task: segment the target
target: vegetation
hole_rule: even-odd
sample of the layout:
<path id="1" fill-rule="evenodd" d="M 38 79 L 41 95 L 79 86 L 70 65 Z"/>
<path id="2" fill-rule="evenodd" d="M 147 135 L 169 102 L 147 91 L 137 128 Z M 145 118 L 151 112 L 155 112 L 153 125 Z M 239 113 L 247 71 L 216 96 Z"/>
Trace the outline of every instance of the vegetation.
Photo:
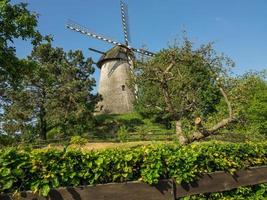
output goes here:
<path id="1" fill-rule="evenodd" d="M 42 43 L 34 47 L 33 51 L 29 59 L 33 66 L 31 72 L 25 76 L 19 88 L 13 89 L 8 89 L 4 92 L 11 103 L 4 106 L 4 113 L 2 118 L 4 131 L 9 134 L 28 133 L 23 135 L 32 139 L 39 135 L 41 139 L 45 140 L 48 135 L 54 135 L 66 137 L 75 133 L 80 134 L 90 127 L 90 123 L 95 104 L 97 101 L 97 96 L 90 93 L 95 85 L 95 81 L 91 76 L 94 71 L 91 65 L 92 63 L 91 59 L 85 59 L 81 51 L 74 51 L 65 52 L 60 48 L 53 48 L 50 42 Z"/>
<path id="2" fill-rule="evenodd" d="M 186 37 L 181 44 L 165 48 L 148 60 L 136 62 L 134 76 L 131 81 L 131 86 L 138 89 L 134 112 L 121 115 L 94 115 L 95 107 L 101 96 L 92 93 L 95 86 L 93 62 L 91 58 L 85 58 L 81 51 L 64 51 L 61 47 L 53 47 L 53 37 L 43 36 L 37 31 L 38 15 L 29 11 L 26 4 L 11 4 L 9 0 L 0 0 L 0 145 L 13 145 L 20 141 L 29 141 L 33 144 L 40 140 L 70 138 L 70 145 L 60 148 L 46 148 L 34 150 L 25 146 L 13 148 L 1 148 L 0 153 L 0 193 L 32 190 L 46 197 L 51 188 L 62 186 L 75 186 L 87 184 L 141 180 L 150 184 L 156 183 L 160 178 L 174 178 L 178 183 L 194 181 L 199 174 L 221 170 L 233 173 L 239 169 L 267 164 L 267 143 L 258 141 L 267 139 L 267 91 L 266 72 L 251 72 L 235 77 L 229 75 L 230 68 L 234 66 L 233 61 L 227 57 L 216 53 L 211 44 L 203 45 L 196 49 Z M 186 197 L 183 199 L 266 199 L 267 184 L 261 184 L 256 186 L 239 188 L 231 191 Z M 86 144 L 90 135 L 105 140 L 112 137 L 121 142 L 132 140 L 149 140 L 174 139 L 173 143 L 163 144 L 157 143 L 145 146 L 138 143 L 111 145 L 122 148 L 91 151 L 93 147 L 87 148 Z M 21 59 L 16 56 L 15 39 L 29 40 L 32 44 L 32 52 L 27 58 Z M 221 142 L 217 140 L 229 140 L 233 143 Z M 176 140 L 172 136 L 176 131 Z M 205 142 L 194 142 L 201 140 Z"/>
<path id="3" fill-rule="evenodd" d="M 6 62 L 1 62 L 1 89 L 1 111 L 3 111 L 1 118 L 1 132 L 13 137 L 21 137 L 27 140 L 34 140 L 39 137 L 44 140 L 48 137 L 64 137 L 76 134 L 80 134 L 92 127 L 92 117 L 95 105 L 98 100 L 98 96 L 91 93 L 96 82 L 92 76 L 94 69 L 92 66 L 92 60 L 84 57 L 81 51 L 74 51 L 64 52 L 63 48 L 52 47 L 52 37 L 42 37 L 35 29 L 37 22 L 37 17 L 29 12 L 26 8 L 26 4 L 11 5 L 8 1 L 1 1 L 1 23 L 3 25 L 1 32 L 1 40 L 3 43 L 1 46 L 1 58 Z M 13 38 L 32 39 L 34 47 L 31 54 L 27 59 L 21 60 L 15 56 L 15 48 L 8 46 L 13 40 Z"/>
<path id="4" fill-rule="evenodd" d="M 87 139 L 83 138 L 80 136 L 73 136 L 72 138 L 71 136 L 70 144 L 84 145 L 88 142 Z"/>
<path id="5" fill-rule="evenodd" d="M 135 68 L 136 72 L 132 82 L 133 86 L 138 85 L 138 98 L 135 104 L 135 113 L 123 115 L 111 115 L 93 116 L 96 104 L 101 98 L 97 95 L 92 94 L 92 90 L 96 83 L 92 75 L 94 71 L 91 58 L 85 58 L 81 51 L 73 51 L 65 52 L 61 47 L 53 47 L 51 36 L 43 36 L 36 30 L 38 15 L 30 12 L 25 4 L 12 4 L 7 0 L 3 0 L 0 7 L 1 19 L 1 31 L 0 67 L 1 73 L 0 84 L 0 142 L 5 143 L 12 143 L 18 141 L 30 141 L 70 137 L 77 135 L 86 137 L 92 134 L 100 138 L 104 139 L 110 136 L 119 136 L 121 141 L 126 139 L 120 136 L 135 134 L 144 139 L 151 133 L 167 133 L 171 134 L 176 130 L 179 142 L 185 144 L 211 136 L 218 134 L 228 135 L 233 132 L 235 138 L 258 139 L 266 138 L 267 123 L 266 96 L 266 73 L 248 73 L 239 77 L 230 77 L 227 72 L 234 64 L 228 57 L 216 54 L 211 44 L 203 45 L 196 49 L 186 37 L 181 45 L 176 44 L 159 52 L 156 56 L 144 62 L 137 62 Z M 31 55 L 26 59 L 20 59 L 16 57 L 13 39 L 32 40 L 33 48 Z"/>
<path id="6" fill-rule="evenodd" d="M 15 87 L 19 84 L 21 79 L 28 71 L 29 67 L 25 61 L 17 58 L 15 54 L 14 39 L 30 40 L 34 44 L 41 39 L 41 34 L 36 30 L 37 24 L 37 15 L 32 13 L 27 9 L 26 4 L 21 3 L 19 4 L 11 5 L 9 0 L 1 0 L 0 3 L 0 66 L 0 107 L 5 100 L 6 101 L 4 92 L 6 88 Z"/>
<path id="7" fill-rule="evenodd" d="M 211 44 L 201 46 L 200 48 L 195 49 L 189 40 L 185 38 L 183 44 L 171 47 L 160 52 L 156 56 L 151 59 L 141 63 L 137 63 L 135 70 L 137 75 L 132 79 L 132 86 L 138 85 L 138 97 L 135 105 L 137 111 L 143 116 L 159 121 L 175 121 L 176 133 L 180 144 L 184 145 L 192 142 L 196 140 L 200 140 L 212 135 L 219 134 L 226 130 L 237 131 L 232 127 L 237 124 L 248 127 L 253 125 L 258 131 L 258 133 L 266 134 L 266 128 L 264 124 L 266 123 L 266 93 L 267 83 L 263 76 L 253 73 L 247 74 L 243 77 L 229 77 L 227 71 L 235 64 L 227 57 L 218 55 L 213 49 Z"/>
<path id="8" fill-rule="evenodd" d="M 0 151 L 0 192 L 12 192 L 26 190 L 31 190 L 46 196 L 51 188 L 55 188 L 61 186 L 76 186 L 80 185 L 113 182 L 120 182 L 132 180 L 142 180 L 147 183 L 151 184 L 155 183 L 162 178 L 174 178 L 178 183 L 185 182 L 190 182 L 196 179 L 199 174 L 221 170 L 233 173 L 237 170 L 249 167 L 267 165 L 267 143 L 237 143 L 207 142 L 205 143 L 194 143 L 183 147 L 176 144 L 159 144 L 130 148 L 110 149 L 99 151 L 91 151 L 85 152 L 78 149 L 67 148 L 64 150 L 52 149 L 50 148 L 39 150 L 8 148 Z"/>
<path id="9" fill-rule="evenodd" d="M 101 115 L 95 116 L 95 127 L 92 134 L 99 138 L 105 139 L 116 138 L 120 135 L 124 136 L 126 140 L 137 140 L 151 138 L 155 140 L 165 137 L 169 135 L 173 135 L 174 132 L 171 126 L 164 123 L 155 122 L 151 119 L 145 118 L 136 112 L 131 112 L 133 113 L 129 113 L 117 115 L 118 114 Z"/>

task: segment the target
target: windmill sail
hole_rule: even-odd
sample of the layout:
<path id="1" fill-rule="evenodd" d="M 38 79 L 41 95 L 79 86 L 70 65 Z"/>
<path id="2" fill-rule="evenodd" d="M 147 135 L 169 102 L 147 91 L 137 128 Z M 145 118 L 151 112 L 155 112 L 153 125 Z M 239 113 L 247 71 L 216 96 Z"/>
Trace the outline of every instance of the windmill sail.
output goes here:
<path id="1" fill-rule="evenodd" d="M 99 40 L 107 42 L 114 45 L 122 45 L 122 44 L 106 37 L 102 36 L 102 35 L 91 32 L 90 30 L 85 27 L 82 26 L 78 24 L 73 21 L 69 20 L 66 25 L 66 27 L 72 30 L 80 33 L 94 38 Z"/>
<path id="2" fill-rule="evenodd" d="M 129 44 L 129 30 L 127 14 L 127 8 L 126 4 L 122 1 L 120 1 L 121 13 L 122 25 L 124 34 L 125 44 L 127 47 Z"/>

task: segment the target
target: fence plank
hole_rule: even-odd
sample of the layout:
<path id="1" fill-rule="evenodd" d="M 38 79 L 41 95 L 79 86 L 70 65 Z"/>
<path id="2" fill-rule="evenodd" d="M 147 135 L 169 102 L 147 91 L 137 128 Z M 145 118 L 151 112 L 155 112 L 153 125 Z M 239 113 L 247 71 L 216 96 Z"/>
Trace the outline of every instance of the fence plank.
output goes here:
<path id="1" fill-rule="evenodd" d="M 173 184 L 171 180 L 161 180 L 157 185 L 151 186 L 147 184 L 138 182 L 120 183 L 115 183 L 92 186 L 78 187 L 75 188 L 71 187 L 55 189 L 51 190 L 49 194 L 49 200 L 119 200 L 174 200 L 173 188 Z M 22 200 L 44 200 L 47 199 L 42 197 L 35 195 L 30 192 L 26 192 L 21 195 L 19 199 Z M 7 196 L 0 196 L 0 200 L 11 200 L 12 198 L 6 195 Z"/>
<path id="2" fill-rule="evenodd" d="M 224 172 L 216 172 L 207 174 L 203 174 L 205 175 L 199 177 L 199 180 L 189 184 L 186 184 L 176 185 L 176 197 L 180 197 L 187 196 L 195 194 L 205 193 L 220 192 L 229 190 L 243 186 L 256 185 L 254 184 L 266 183 L 267 181 L 267 166 L 263 166 L 261 167 L 256 167 L 245 170 L 241 170 L 237 171 L 234 175 Z"/>
<path id="3" fill-rule="evenodd" d="M 140 182 L 116 183 L 105 184 L 93 186 L 75 187 L 60 188 L 51 190 L 49 194 L 49 200 L 118 200 L 168 200 L 172 200 L 180 197 L 203 193 L 221 192 L 233 189 L 242 186 L 248 186 L 263 183 L 267 183 L 267 166 L 260 167 L 256 167 L 245 170 L 238 170 L 234 176 L 225 172 L 217 172 L 206 174 L 199 176 L 199 180 L 189 184 L 182 184 L 180 185 L 176 184 L 170 180 L 160 180 L 159 183 L 153 186 Z M 30 192 L 23 192 L 19 199 L 24 200 L 45 200 L 45 198 L 35 195 Z M 12 200 L 11 196 L 7 195 L 0 195 L 0 200 Z"/>

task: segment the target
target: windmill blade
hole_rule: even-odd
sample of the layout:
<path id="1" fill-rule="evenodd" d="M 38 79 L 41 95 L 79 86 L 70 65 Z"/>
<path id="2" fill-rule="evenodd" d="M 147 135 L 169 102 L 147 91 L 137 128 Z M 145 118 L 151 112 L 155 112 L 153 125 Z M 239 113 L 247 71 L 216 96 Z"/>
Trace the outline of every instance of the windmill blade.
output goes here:
<path id="1" fill-rule="evenodd" d="M 93 48 L 89 48 L 89 50 L 90 50 L 103 55 L 106 53 L 104 52 L 100 51 Z"/>
<path id="2" fill-rule="evenodd" d="M 105 37 L 99 34 L 94 33 L 92 32 L 88 29 L 70 20 L 69 20 L 66 25 L 66 27 L 72 30 L 80 33 L 94 38 L 100 40 L 107 42 L 114 45 L 122 45 L 122 44 L 111 39 Z"/>
<path id="3" fill-rule="evenodd" d="M 127 16 L 127 7 L 125 3 L 121 0 L 120 3 L 121 11 L 121 15 L 123 30 L 124 34 L 125 44 L 127 47 L 129 44 L 129 29 L 127 21 L 128 17 Z"/>
<path id="4" fill-rule="evenodd" d="M 143 49 L 139 49 L 133 48 L 131 46 L 131 49 L 135 52 L 149 56 L 154 56 L 155 54 L 151 52 L 147 51 Z"/>
<path id="5" fill-rule="evenodd" d="M 69 20 L 66 25 L 66 27 L 72 30 L 80 33 L 94 38 L 114 45 L 124 45 L 121 43 L 117 42 L 113 40 L 103 36 L 99 34 L 94 33 L 92 32 L 88 29 L 70 20 Z M 154 53 L 147 51 L 143 49 L 137 49 L 132 47 L 128 45 L 127 46 L 128 48 L 135 52 L 146 55 L 151 56 L 155 55 L 154 54 Z"/>

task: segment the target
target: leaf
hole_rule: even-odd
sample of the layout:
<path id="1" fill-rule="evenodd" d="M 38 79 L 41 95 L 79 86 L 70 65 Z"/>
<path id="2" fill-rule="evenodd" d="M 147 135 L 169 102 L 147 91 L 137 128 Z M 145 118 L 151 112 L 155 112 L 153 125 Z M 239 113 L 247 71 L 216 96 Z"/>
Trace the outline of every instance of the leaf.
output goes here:
<path id="1" fill-rule="evenodd" d="M 36 181 L 32 183 L 31 186 L 31 191 L 34 193 L 36 193 L 38 190 L 40 183 L 40 181 Z"/>
<path id="2" fill-rule="evenodd" d="M 57 177 L 56 176 L 53 180 L 52 178 L 52 186 L 55 188 L 59 186 L 59 182 Z"/>
<path id="3" fill-rule="evenodd" d="M 76 172 L 72 172 L 69 177 L 72 178 L 75 176 L 76 176 Z"/>
<path id="4" fill-rule="evenodd" d="M 44 184 L 46 185 L 43 185 L 40 191 L 42 196 L 46 197 L 46 195 L 47 197 L 50 190 L 50 186 L 48 184 Z"/>
<path id="5" fill-rule="evenodd" d="M 6 189 L 10 189 L 11 188 L 13 184 L 13 180 L 11 179 L 7 181 L 6 181 L 4 185 L 3 186 L 4 191 Z"/>
<path id="6" fill-rule="evenodd" d="M 102 157 L 100 157 L 95 161 L 98 166 L 100 166 L 104 161 Z"/>
<path id="7" fill-rule="evenodd" d="M 12 174 L 16 175 L 14 176 L 19 176 L 23 175 L 23 170 L 21 169 L 13 169 L 12 172 Z"/>
<path id="8" fill-rule="evenodd" d="M 132 154 L 126 154 L 125 156 L 125 160 L 128 161 L 132 160 L 133 157 Z"/>
<path id="9" fill-rule="evenodd" d="M 88 162 L 87 165 L 90 169 L 93 165 L 92 162 Z"/>
<path id="10" fill-rule="evenodd" d="M 0 171 L 2 171 L 1 174 L 1 176 L 5 177 L 11 174 L 11 170 L 8 168 L 4 168 Z"/>

